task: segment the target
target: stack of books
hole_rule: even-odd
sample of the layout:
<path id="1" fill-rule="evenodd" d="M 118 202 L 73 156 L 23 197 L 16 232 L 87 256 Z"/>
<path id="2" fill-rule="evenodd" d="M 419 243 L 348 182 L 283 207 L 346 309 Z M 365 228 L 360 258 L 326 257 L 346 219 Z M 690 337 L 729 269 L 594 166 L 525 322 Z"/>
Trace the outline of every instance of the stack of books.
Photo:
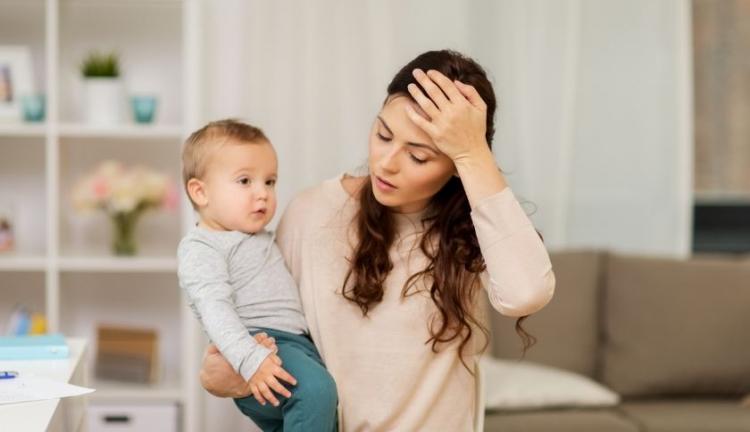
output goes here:
<path id="1" fill-rule="evenodd" d="M 14 336 L 0 337 L 0 360 L 25 360 L 48 359 L 55 359 L 68 358 L 70 354 L 68 346 L 62 334 L 50 334 L 46 335 L 20 336 Z"/>

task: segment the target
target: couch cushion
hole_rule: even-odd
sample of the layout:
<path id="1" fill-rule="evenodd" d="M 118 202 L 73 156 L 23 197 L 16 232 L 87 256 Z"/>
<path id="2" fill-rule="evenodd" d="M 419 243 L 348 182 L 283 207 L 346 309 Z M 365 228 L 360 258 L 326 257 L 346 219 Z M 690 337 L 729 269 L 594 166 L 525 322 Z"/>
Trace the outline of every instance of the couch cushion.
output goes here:
<path id="1" fill-rule="evenodd" d="M 597 315 L 598 287 L 601 276 L 600 272 L 604 254 L 594 251 L 572 251 L 551 254 L 551 259 L 556 278 L 556 287 L 554 296 L 547 306 L 524 321 L 524 328 L 538 339 L 538 343 L 528 351 L 525 358 L 532 361 L 576 372 L 590 377 L 594 377 L 598 335 Z M 515 318 L 503 316 L 496 312 L 492 314 L 493 352 L 497 358 L 518 359 L 521 353 L 521 342 L 514 329 Z"/>
<path id="2" fill-rule="evenodd" d="M 504 360 L 484 356 L 480 357 L 481 373 L 484 380 L 485 406 L 487 410 L 509 410 L 532 409 L 555 407 L 600 407 L 617 405 L 620 400 L 618 395 L 588 377 L 569 371 L 525 361 Z"/>
<path id="3" fill-rule="evenodd" d="M 551 410 L 510 413 L 488 413 L 485 418 L 485 432 L 609 432 L 640 432 L 635 424 L 615 410 L 575 409 L 568 410 Z"/>
<path id="4" fill-rule="evenodd" d="M 687 401 L 673 400 L 630 402 L 621 405 L 621 409 L 637 423 L 641 425 L 643 430 L 649 432 L 750 432 L 750 409 L 740 406 L 739 400 L 691 400 Z"/>
<path id="5" fill-rule="evenodd" d="M 626 397 L 678 394 L 705 395 L 739 395 L 750 391 L 750 340 L 747 333 L 750 328 L 750 261 L 738 259 L 709 257 L 695 258 L 687 261 L 611 255 L 607 261 L 607 279 L 604 297 L 605 335 L 602 360 L 601 380 L 608 387 Z"/>

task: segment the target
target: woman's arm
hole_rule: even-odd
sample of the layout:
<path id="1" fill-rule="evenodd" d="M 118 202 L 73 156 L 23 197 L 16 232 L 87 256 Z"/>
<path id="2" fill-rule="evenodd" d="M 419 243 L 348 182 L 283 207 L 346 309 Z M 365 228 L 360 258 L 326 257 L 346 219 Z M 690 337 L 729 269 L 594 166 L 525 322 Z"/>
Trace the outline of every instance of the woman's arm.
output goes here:
<path id="1" fill-rule="evenodd" d="M 218 397 L 226 397 L 239 398 L 248 396 L 252 393 L 249 382 L 245 381 L 232 367 L 230 363 L 223 357 L 215 345 L 211 344 L 206 348 L 200 373 L 200 381 L 202 386 L 211 394 Z"/>
<path id="2" fill-rule="evenodd" d="M 501 313 L 510 316 L 520 316 L 529 315 L 541 309 L 552 299 L 555 286 L 555 277 L 547 251 L 542 241 L 532 224 L 509 188 L 505 188 L 502 192 L 486 197 L 479 201 L 472 211 L 472 218 L 481 251 L 486 264 L 486 270 L 482 276 L 482 281 L 493 307 Z"/>
<path id="3" fill-rule="evenodd" d="M 521 208 L 497 166 L 486 139 L 486 105 L 474 88 L 458 81 L 452 81 L 439 72 L 415 70 L 414 77 L 424 89 L 429 98 L 414 84 L 409 85 L 409 92 L 429 118 L 424 117 L 407 105 L 407 116 L 432 138 L 436 146 L 453 161 L 472 209 L 472 215 L 481 251 L 487 266 L 483 279 L 492 305 L 501 313 L 512 316 L 530 315 L 548 303 L 554 292 L 555 280 L 548 254 L 531 222 Z"/>

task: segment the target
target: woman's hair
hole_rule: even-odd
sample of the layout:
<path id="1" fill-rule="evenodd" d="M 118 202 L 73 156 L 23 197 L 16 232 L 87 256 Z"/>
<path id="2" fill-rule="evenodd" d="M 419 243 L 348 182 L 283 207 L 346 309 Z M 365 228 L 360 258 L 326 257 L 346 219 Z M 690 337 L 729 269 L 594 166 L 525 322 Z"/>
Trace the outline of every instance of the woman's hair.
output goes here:
<path id="1" fill-rule="evenodd" d="M 432 352 L 438 352 L 438 345 L 460 339 L 459 352 L 463 364 L 471 372 L 463 357 L 464 349 L 471 338 L 476 326 L 485 336 L 484 350 L 488 345 L 489 331 L 475 314 L 480 287 L 479 276 L 486 266 L 480 250 L 474 226 L 470 216 L 471 208 L 459 177 L 452 176 L 446 185 L 432 197 L 422 221 L 425 232 L 420 242 L 420 248 L 429 261 L 424 269 L 409 277 L 402 290 L 403 297 L 412 294 L 418 280 L 424 280 L 439 313 L 429 322 L 431 337 L 426 343 L 432 343 Z M 358 238 L 343 287 L 343 296 L 358 305 L 364 315 L 383 299 L 383 285 L 393 265 L 388 255 L 396 234 L 393 217 L 388 208 L 376 201 L 369 178 L 359 192 L 360 209 L 355 217 Z M 493 89 L 482 67 L 471 59 L 455 51 L 443 50 L 423 53 L 402 68 L 388 85 L 386 102 L 392 97 L 398 95 L 410 96 L 406 87 L 411 83 L 418 84 L 411 73 L 416 67 L 424 71 L 437 70 L 449 78 L 473 86 L 487 105 L 486 128 L 486 139 L 491 148 L 494 131 L 494 119 L 496 101 Z M 525 316 L 516 320 L 516 330 L 522 340 L 524 353 L 536 340 L 521 327 Z"/>

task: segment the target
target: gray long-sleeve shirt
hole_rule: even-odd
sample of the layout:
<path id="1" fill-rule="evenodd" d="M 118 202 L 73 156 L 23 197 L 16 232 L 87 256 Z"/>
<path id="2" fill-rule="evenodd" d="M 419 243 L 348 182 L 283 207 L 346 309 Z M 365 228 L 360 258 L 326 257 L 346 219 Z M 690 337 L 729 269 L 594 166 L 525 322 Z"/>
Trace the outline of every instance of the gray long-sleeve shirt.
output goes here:
<path id="1" fill-rule="evenodd" d="M 180 286 L 186 292 L 189 304 L 208 336 L 238 373 L 248 380 L 271 351 L 255 342 L 248 330 L 271 328 L 299 335 L 308 331 L 296 285 L 271 234 L 265 231 L 254 234 L 247 234 L 235 231 L 212 231 L 196 226 L 181 241 L 178 248 L 178 273 Z"/>

